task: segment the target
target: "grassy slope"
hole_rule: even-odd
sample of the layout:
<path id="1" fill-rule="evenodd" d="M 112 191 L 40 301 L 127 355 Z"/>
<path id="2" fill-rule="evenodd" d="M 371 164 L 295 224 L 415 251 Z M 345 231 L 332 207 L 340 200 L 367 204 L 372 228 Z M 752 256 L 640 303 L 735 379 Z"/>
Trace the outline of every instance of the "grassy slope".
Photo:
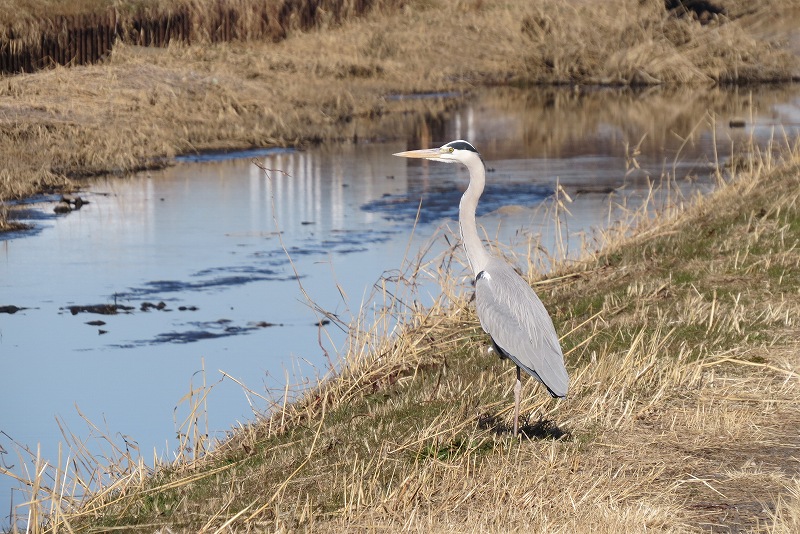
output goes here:
<path id="1" fill-rule="evenodd" d="M 347 372 L 271 419 L 248 428 L 197 465 L 168 468 L 147 479 L 99 495 L 72 521 L 73 526 L 123 526 L 150 531 L 158 524 L 189 531 L 229 524 L 235 529 L 298 528 L 318 532 L 347 530 L 596 532 L 683 531 L 703 527 L 794 532 L 800 524 L 800 359 L 797 318 L 800 313 L 800 165 L 796 159 L 774 169 L 762 158 L 753 172 L 741 170 L 733 184 L 675 216 L 645 225 L 631 238 L 614 240 L 579 266 L 562 269 L 537 287 L 564 338 L 572 384 L 568 401 L 552 401 L 530 380 L 524 386 L 523 414 L 531 417 L 524 430 L 532 437 L 516 443 L 509 435 L 512 366 L 485 354 L 486 340 L 466 299 L 416 318 L 406 332 L 368 357 L 352 355 Z"/>
<path id="2" fill-rule="evenodd" d="M 535 416 L 526 430 L 538 439 L 513 442 L 503 431 L 510 413 L 511 366 L 485 355 L 485 340 L 466 300 L 414 320 L 415 326 L 393 344 L 385 340 L 373 355 L 356 358 L 346 374 L 266 424 L 244 429 L 235 440 L 196 466 L 178 466 L 136 483 L 130 480 L 95 498 L 69 522 L 74 526 L 139 525 L 143 532 L 165 524 L 192 531 L 229 522 L 237 528 L 307 528 L 320 531 L 378 525 L 393 530 L 471 530 L 598 531 L 683 530 L 703 523 L 760 526 L 794 486 L 795 499 L 777 525 L 794 532 L 800 519 L 797 479 L 798 407 L 796 320 L 798 308 L 798 170 L 795 166 L 740 181 L 675 221 L 647 230 L 626 244 L 607 248 L 572 274 L 538 288 L 562 333 L 574 384 L 569 401 L 555 404 L 526 381 L 524 411 Z M 387 91 L 439 90 L 509 80 L 532 65 L 525 35 L 500 30 L 520 24 L 519 4 L 462 3 L 463 11 L 443 10 L 434 2 L 417 2 L 402 21 L 419 37 L 410 40 L 393 18 L 376 17 L 335 30 L 296 37 L 274 47 L 177 48 L 155 52 L 120 48 L 109 65 L 49 72 L 1 81 L 2 128 L 16 131 L 3 151 L 17 155 L 21 168 L 0 171 L 0 180 L 20 194 L 18 175 L 29 168 L 58 183 L 64 168 L 89 172 L 134 168 L 153 158 L 191 149 L 307 141 L 309 124 L 322 139 L 358 131 L 360 118 L 396 111 L 381 97 Z M 487 16 L 498 24 L 483 27 Z"/>
<path id="3" fill-rule="evenodd" d="M 256 42 L 147 49 L 117 46 L 108 63 L 0 78 L 0 200 L 18 198 L 53 189 L 74 188 L 76 178 L 97 173 L 122 172 L 167 164 L 175 154 L 211 149 L 304 144 L 327 140 L 396 136 L 393 120 L 374 121 L 375 117 L 399 117 L 408 110 L 439 112 L 445 104 L 385 99 L 389 93 L 468 91 L 477 85 L 538 83 L 607 84 L 652 83 L 705 85 L 727 80 L 750 82 L 786 78 L 798 73 L 797 60 L 753 22 L 774 14 L 785 2 L 777 0 L 761 4 L 755 15 L 747 2 L 730 2 L 731 21 L 706 25 L 667 15 L 660 0 L 596 2 L 546 0 L 533 7 L 526 1 L 491 2 L 446 0 L 412 0 L 400 10 L 379 10 L 364 18 L 310 33 L 292 33 L 281 43 Z M 615 16 L 621 12 L 631 13 L 631 20 Z M 4 219 L 0 208 L 0 230 Z"/>

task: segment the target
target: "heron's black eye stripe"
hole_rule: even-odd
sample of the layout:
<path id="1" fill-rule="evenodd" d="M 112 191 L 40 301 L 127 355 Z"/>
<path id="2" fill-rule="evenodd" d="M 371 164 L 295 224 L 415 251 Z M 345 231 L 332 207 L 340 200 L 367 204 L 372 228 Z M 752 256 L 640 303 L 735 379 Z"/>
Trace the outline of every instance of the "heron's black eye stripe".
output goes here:
<path id="1" fill-rule="evenodd" d="M 444 145 L 453 149 L 470 151 L 473 152 L 478 153 L 474 146 L 467 142 L 459 140 L 460 141 L 454 141 Z"/>

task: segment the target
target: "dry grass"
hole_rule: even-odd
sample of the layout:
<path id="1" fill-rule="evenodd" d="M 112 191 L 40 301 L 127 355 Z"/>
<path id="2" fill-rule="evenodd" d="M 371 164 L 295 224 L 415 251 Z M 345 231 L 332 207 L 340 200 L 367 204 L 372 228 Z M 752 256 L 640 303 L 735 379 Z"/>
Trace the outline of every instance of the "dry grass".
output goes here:
<path id="1" fill-rule="evenodd" d="M 135 20 L 153 20 L 178 13 L 185 13 L 190 17 L 193 30 L 191 40 L 207 42 L 216 31 L 212 24 L 222 22 L 214 16 L 223 12 L 233 13 L 236 23 L 236 38 L 243 40 L 267 37 L 281 37 L 299 28 L 340 22 L 375 7 L 380 8 L 393 4 L 393 0 L 366 0 L 359 2 L 348 0 L 325 0 L 313 2 L 281 0 L 78 0 L 67 2 L 59 0 L 0 0 L 0 39 L 7 40 L 18 46 L 23 44 L 35 48 L 39 46 L 41 33 L 58 34 L 66 29 L 59 26 L 59 17 L 76 17 L 114 13 L 119 32 L 123 36 L 131 28 Z M 315 12 L 317 16 L 312 19 L 304 16 Z"/>
<path id="2" fill-rule="evenodd" d="M 797 318 L 800 314 L 800 160 L 797 148 L 780 163 L 770 151 L 754 153 L 747 163 L 727 170 L 730 185 L 684 209 L 676 202 L 655 218 L 637 212 L 602 236 L 599 251 L 588 249 L 581 263 L 558 263 L 548 278 L 534 281 L 561 334 L 573 383 L 567 401 L 551 401 L 531 379 L 524 383 L 525 440 L 510 437 L 512 367 L 486 354 L 486 342 L 469 301 L 459 247 L 434 260 L 412 259 L 405 270 L 375 287 L 386 305 L 354 322 L 342 372 L 292 403 L 277 402 L 270 417 L 239 429 L 231 439 L 197 461 L 193 456 L 202 439 L 190 439 L 180 460 L 151 474 L 131 457 L 117 458 L 116 468 L 94 459 L 79 480 L 95 482 L 95 492 L 75 501 L 60 497 L 64 483 L 46 484 L 42 476 L 30 480 L 41 501 L 36 518 L 52 508 L 50 528 L 198 531 L 472 531 L 635 532 L 738 531 L 795 532 L 798 521 L 800 466 L 800 357 Z M 443 296 L 426 310 L 414 305 L 414 280 L 428 275 L 442 282 Z M 541 251 L 522 259 L 531 267 L 555 261 L 550 254 Z M 191 420 L 201 413 L 205 386 L 192 393 Z M 70 481 L 78 471 L 68 466 L 51 478 Z M 199 435 L 190 422 L 184 436 Z"/>
<path id="3" fill-rule="evenodd" d="M 57 0 L 0 0 L 0 26 L 3 32 L 1 36 L 5 37 L 8 30 L 12 30 L 19 35 L 26 33 L 22 28 L 29 28 L 50 17 L 83 14 L 103 11 L 113 7 L 113 2 L 109 0 L 77 0 L 69 2 L 64 2 Z"/>
<path id="4" fill-rule="evenodd" d="M 798 68 L 777 44 L 765 46 L 763 26 L 749 33 L 752 20 L 761 20 L 767 11 L 748 13 L 730 7 L 731 19 L 713 26 L 677 19 L 655 7 L 658 2 L 543 2 L 532 6 L 521 0 L 502 3 L 454 0 L 412 1 L 398 11 L 389 2 L 364 17 L 325 26 L 324 30 L 305 32 L 290 30 L 281 43 L 246 42 L 147 49 L 119 44 L 106 64 L 53 70 L 0 79 L 0 200 L 23 197 L 54 188 L 76 187 L 81 176 L 103 173 L 121 173 L 168 164 L 175 154 L 215 149 L 304 144 L 330 140 L 346 140 L 396 136 L 404 112 L 437 113 L 455 102 L 386 99 L 389 94 L 450 91 L 466 93 L 480 85 L 568 82 L 573 83 L 635 83 L 633 73 L 641 71 L 666 83 L 774 79 L 783 63 L 788 77 Z M 677 31 L 686 33 L 686 46 L 665 48 L 664 40 Z M 643 47 L 671 55 L 669 62 L 638 51 Z M 638 39 L 620 48 L 620 35 L 630 33 Z M 534 29 L 539 19 L 548 21 L 546 33 Z M 651 30 L 633 32 L 629 26 L 640 23 Z M 781 10 L 783 4 L 776 0 L 763 9 Z M 610 16 L 618 12 L 633 13 L 633 18 Z M 606 56 L 595 55 L 602 50 L 618 51 Z M 735 76 L 723 69 L 737 69 Z"/>
<path id="5" fill-rule="evenodd" d="M 774 34 L 772 40 L 753 33 L 751 25 L 766 19 L 773 20 L 792 8 L 791 3 L 778 1 L 761 4 L 755 10 L 750 2 L 724 2 L 729 16 L 714 17 L 708 25 L 702 25 L 692 17 L 666 16 L 663 0 L 620 0 L 608 2 L 563 2 L 549 0 L 538 3 L 522 21 L 523 33 L 531 40 L 525 65 L 528 77 L 540 83 L 575 83 L 628 85 L 737 83 L 757 81 L 786 80 L 798 76 L 797 59 L 792 50 L 781 49 L 780 36 Z"/>

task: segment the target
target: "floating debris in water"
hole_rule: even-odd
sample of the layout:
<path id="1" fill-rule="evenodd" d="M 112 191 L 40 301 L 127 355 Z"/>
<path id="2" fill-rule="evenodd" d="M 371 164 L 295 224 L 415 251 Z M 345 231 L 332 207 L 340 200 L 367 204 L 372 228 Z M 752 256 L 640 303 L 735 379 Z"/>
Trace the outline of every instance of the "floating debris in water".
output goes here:
<path id="1" fill-rule="evenodd" d="M 106 324 L 104 321 L 100 320 L 93 320 L 85 323 L 85 324 L 93 326 L 102 326 Z"/>
<path id="2" fill-rule="evenodd" d="M 114 315 L 120 312 L 128 313 L 134 309 L 135 307 L 116 304 L 100 304 L 98 305 L 74 305 L 63 308 L 69 310 L 72 315 L 76 315 L 79 313 L 92 313 L 104 315 Z"/>
<path id="3" fill-rule="evenodd" d="M 84 200 L 82 197 L 65 193 L 61 198 L 59 203 L 54 207 L 53 211 L 58 214 L 70 213 L 72 211 L 81 209 L 84 204 L 89 204 L 89 201 Z"/>
<path id="4" fill-rule="evenodd" d="M 146 312 L 152 309 L 168 311 L 171 311 L 165 308 L 167 306 L 165 302 L 161 301 L 156 304 L 150 302 L 144 301 L 140 306 L 140 311 Z"/>
<path id="5" fill-rule="evenodd" d="M 62 195 L 61 201 L 66 203 L 74 210 L 79 210 L 84 205 L 90 202 L 86 200 L 79 196 L 68 194 Z"/>
<path id="6" fill-rule="evenodd" d="M 279 326 L 285 326 L 281 323 L 274 323 L 263 321 L 258 321 L 260 322 L 250 323 L 253 327 L 264 328 Z"/>
<path id="7" fill-rule="evenodd" d="M 14 305 L 7 305 L 5 306 L 0 306 L 0 313 L 14 314 L 19 311 L 21 311 L 27 309 L 27 308 L 22 307 L 18 307 Z"/>

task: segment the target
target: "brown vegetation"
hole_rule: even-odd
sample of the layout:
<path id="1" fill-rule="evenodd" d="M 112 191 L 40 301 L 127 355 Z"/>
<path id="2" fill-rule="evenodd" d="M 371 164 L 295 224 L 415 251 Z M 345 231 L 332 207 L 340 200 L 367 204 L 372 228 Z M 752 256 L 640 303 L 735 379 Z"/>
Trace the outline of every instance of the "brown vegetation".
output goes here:
<path id="1" fill-rule="evenodd" d="M 696 17 L 680 16 L 682 11 L 666 13 L 662 0 L 636 0 L 608 2 L 559 2 L 555 0 L 535 3 L 531 13 L 522 20 L 523 32 L 532 42 L 526 63 L 527 75 L 541 83 L 578 83 L 628 85 L 737 83 L 787 80 L 798 76 L 796 55 L 792 51 L 781 49 L 778 42 L 763 39 L 753 34 L 748 25 L 762 17 L 774 17 L 778 5 L 787 10 L 789 4 L 776 2 L 761 6 L 757 13 L 745 15 L 746 2 L 732 2 L 727 15 L 714 16 L 704 25 Z"/>
<path id="2" fill-rule="evenodd" d="M 770 44 L 759 25 L 757 43 L 748 31 L 761 16 L 782 8 L 777 0 L 751 13 L 744 10 L 745 2 L 731 2 L 730 19 L 707 25 L 670 15 L 660 2 L 617 0 L 610 2 L 524 2 L 496 3 L 444 0 L 433 2 L 418 0 L 405 3 L 400 11 L 388 7 L 319 31 L 298 32 L 289 24 L 285 41 L 192 45 L 176 44 L 160 50 L 119 44 L 104 64 L 69 69 L 57 68 L 24 76 L 0 77 L 0 200 L 23 197 L 52 188 L 69 188 L 70 180 L 95 173 L 124 172 L 167 164 L 175 154 L 222 148 L 304 144 L 317 141 L 395 135 L 389 115 L 409 110 L 442 109 L 443 103 L 389 100 L 385 96 L 395 93 L 450 91 L 466 92 L 478 85 L 537 83 L 700 83 L 730 80 L 751 81 L 795 76 L 797 65 L 775 44 Z M 632 17 L 613 16 L 623 11 Z"/>
<path id="3" fill-rule="evenodd" d="M 129 455 L 110 464 L 81 455 L 74 463 L 97 468 L 89 477 L 74 477 L 73 466 L 57 465 L 56 484 L 48 484 L 37 464 L 31 525 L 78 530 L 118 527 L 149 532 L 162 527 L 191 531 L 229 529 L 467 531 L 681 531 L 704 528 L 797 532 L 800 521 L 800 469 L 797 462 L 800 392 L 796 318 L 800 312 L 800 212 L 800 171 L 796 156 L 777 170 L 768 155 L 742 160 L 732 185 L 685 212 L 676 212 L 623 241 L 624 227 L 577 266 L 564 266 L 536 285 L 562 334 L 573 381 L 569 401 L 557 403 L 525 386 L 528 439 L 517 442 L 508 437 L 510 366 L 485 355 L 485 341 L 462 287 L 448 275 L 452 257 L 421 267 L 442 279 L 446 295 L 432 310 L 402 310 L 402 300 L 387 299 L 387 316 L 403 315 L 403 335 L 386 339 L 380 318 L 355 324 L 346 370 L 293 404 L 278 406 L 271 418 L 239 429 L 234 439 L 193 463 L 191 454 L 152 473 Z M 699 83 L 741 78 L 731 71 L 770 79 L 786 56 L 776 48 L 753 46 L 743 2 L 726 3 L 731 19 L 702 25 L 690 19 L 676 20 L 646 1 L 506 3 L 419 0 L 396 12 L 382 12 L 320 32 L 293 33 L 277 44 L 172 45 L 162 51 L 120 45 L 105 64 L 0 79 L 0 199 L 69 186 L 71 177 L 165 165 L 174 154 L 216 148 L 294 144 L 389 135 L 402 110 L 440 110 L 446 103 L 385 99 L 391 93 L 472 89 L 476 85 L 514 82 Z M 204 449 L 196 427 L 186 448 L 196 455 Z M 109 482 L 84 498 L 88 480 Z M 633 17 L 611 16 L 609 5 Z M 649 34 L 630 26 L 634 20 L 651 30 Z"/>
<path id="4" fill-rule="evenodd" d="M 0 18 L 0 72 L 29 72 L 53 65 L 78 65 L 97 62 L 109 54 L 113 45 L 119 42 L 135 45 L 164 47 L 173 42 L 202 44 L 235 41 L 277 41 L 285 38 L 290 31 L 303 30 L 334 24 L 357 17 L 374 8 L 393 6 L 392 0 L 363 0 L 358 2 L 343 0 L 304 1 L 280 0 L 173 0 L 166 2 L 145 1 L 125 4 L 105 1 L 69 3 L 40 1 L 23 3 L 14 9 L 7 5 Z"/>

